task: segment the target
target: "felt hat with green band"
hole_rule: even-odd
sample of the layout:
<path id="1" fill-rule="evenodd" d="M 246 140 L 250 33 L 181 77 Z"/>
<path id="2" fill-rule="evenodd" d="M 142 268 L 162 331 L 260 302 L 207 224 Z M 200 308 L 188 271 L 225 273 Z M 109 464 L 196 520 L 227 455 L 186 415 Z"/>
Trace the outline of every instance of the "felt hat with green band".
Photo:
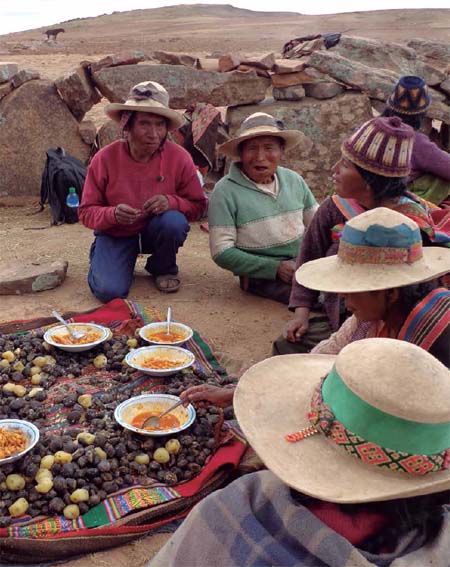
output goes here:
<path id="1" fill-rule="evenodd" d="M 346 346 L 337 357 L 324 355 L 287 355 L 268 359 L 253 366 L 240 379 L 234 398 L 234 406 L 239 423 L 252 446 L 269 469 L 288 485 L 299 491 L 323 500 L 345 503 L 387 500 L 443 491 L 450 489 L 450 373 L 441 363 L 424 350 L 410 343 L 391 339 L 375 338 L 357 341 Z M 299 441 L 290 443 L 285 437 L 291 434 Z"/>

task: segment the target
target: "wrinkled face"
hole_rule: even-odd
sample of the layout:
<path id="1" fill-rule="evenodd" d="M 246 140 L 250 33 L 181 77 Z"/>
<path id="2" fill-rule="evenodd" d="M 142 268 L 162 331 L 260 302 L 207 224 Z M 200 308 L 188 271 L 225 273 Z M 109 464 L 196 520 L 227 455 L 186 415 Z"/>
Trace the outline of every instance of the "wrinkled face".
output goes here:
<path id="1" fill-rule="evenodd" d="M 367 196 L 368 187 L 362 176 L 360 174 L 353 163 L 342 156 L 336 164 L 332 167 L 333 174 L 332 178 L 335 186 L 335 190 L 337 195 L 343 198 L 353 198 L 358 200 L 362 197 Z"/>
<path id="2" fill-rule="evenodd" d="M 388 308 L 391 302 L 389 295 L 389 290 L 381 290 L 376 291 L 353 293 L 343 293 L 339 295 L 344 298 L 346 308 L 361 322 L 385 320 Z"/>
<path id="3" fill-rule="evenodd" d="M 136 114 L 133 118 L 128 134 L 128 139 L 130 144 L 134 145 L 142 151 L 147 151 L 151 154 L 155 152 L 159 147 L 161 143 L 165 138 L 167 134 L 167 127 L 166 120 L 161 116 L 156 114 L 144 112 L 136 112 Z"/>
<path id="4" fill-rule="evenodd" d="M 272 180 L 283 154 L 283 140 L 275 136 L 260 136 L 243 141 L 240 147 L 240 159 L 242 163 L 242 171 L 251 179 L 257 183 L 267 183 Z"/>

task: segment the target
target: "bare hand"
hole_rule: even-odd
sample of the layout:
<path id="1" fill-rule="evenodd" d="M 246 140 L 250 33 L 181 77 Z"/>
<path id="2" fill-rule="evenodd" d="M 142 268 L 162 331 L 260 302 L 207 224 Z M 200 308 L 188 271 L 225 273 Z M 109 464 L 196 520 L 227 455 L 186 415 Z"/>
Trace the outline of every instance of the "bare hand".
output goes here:
<path id="1" fill-rule="evenodd" d="M 118 223 L 122 225 L 128 225 L 132 224 L 141 216 L 142 212 L 125 204 L 120 204 L 115 207 L 115 217 Z"/>
<path id="2" fill-rule="evenodd" d="M 293 319 L 287 323 L 286 328 L 285 334 L 286 338 L 289 342 L 297 342 L 307 331 L 309 327 L 309 308 L 297 308 Z"/>
<path id="3" fill-rule="evenodd" d="M 278 267 L 277 273 L 277 277 L 282 281 L 286 283 L 291 284 L 292 280 L 295 270 L 295 264 L 294 260 L 289 260 L 285 261 L 281 261 Z"/>
<path id="4" fill-rule="evenodd" d="M 143 208 L 146 214 L 155 215 L 159 215 L 163 213 L 169 209 L 169 203 L 168 198 L 164 195 L 155 195 L 148 199 L 145 203 Z"/>
<path id="5" fill-rule="evenodd" d="M 181 399 L 185 400 L 185 404 L 197 401 L 207 401 L 219 407 L 226 407 L 232 405 L 233 402 L 234 388 L 224 388 L 206 384 L 190 387 L 179 395 Z"/>

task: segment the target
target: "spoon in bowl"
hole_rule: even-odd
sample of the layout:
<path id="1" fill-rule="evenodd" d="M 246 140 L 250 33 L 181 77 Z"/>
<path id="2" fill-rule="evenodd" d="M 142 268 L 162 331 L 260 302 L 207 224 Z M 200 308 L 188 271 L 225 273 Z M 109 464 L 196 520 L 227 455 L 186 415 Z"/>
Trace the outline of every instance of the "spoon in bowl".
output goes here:
<path id="1" fill-rule="evenodd" d="M 183 404 L 186 400 L 181 399 L 158 415 L 154 416 L 149 416 L 143 423 L 141 427 L 142 429 L 149 426 L 156 429 L 159 428 L 161 418 L 176 408 Z"/>
<path id="2" fill-rule="evenodd" d="M 73 330 L 70 326 L 63 318 L 59 313 L 54 310 L 53 309 L 52 314 L 53 316 L 66 327 L 68 331 L 70 336 L 76 341 L 80 339 L 84 336 L 84 333 L 80 331 L 74 330 Z"/>
<path id="3" fill-rule="evenodd" d="M 169 335 L 170 335 L 170 331 L 171 317 L 171 309 L 172 308 L 168 307 L 167 314 L 167 321 L 166 334 Z"/>

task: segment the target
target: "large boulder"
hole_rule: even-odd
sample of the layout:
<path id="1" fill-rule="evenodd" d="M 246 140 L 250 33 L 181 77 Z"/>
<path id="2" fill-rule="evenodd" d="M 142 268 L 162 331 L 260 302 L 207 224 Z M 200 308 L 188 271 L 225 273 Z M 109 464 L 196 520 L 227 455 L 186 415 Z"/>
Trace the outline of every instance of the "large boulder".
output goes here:
<path id="1" fill-rule="evenodd" d="M 206 102 L 216 106 L 224 106 L 257 103 L 264 99 L 271 81 L 266 78 L 260 77 L 254 71 L 243 73 L 236 71 L 228 73 L 219 73 L 200 70 L 180 65 L 168 65 L 140 64 L 106 68 L 92 74 L 93 80 L 102 94 L 112 102 L 123 102 L 127 97 L 131 88 L 138 83 L 150 80 L 157 81 L 169 91 L 171 107 L 175 109 L 183 109 L 193 102 Z"/>
<path id="2" fill-rule="evenodd" d="M 44 80 L 34 80 L 25 83 L 2 99 L 0 103 L 0 195 L 39 195 L 42 171 L 46 160 L 46 152 L 49 148 L 61 146 L 69 153 L 83 161 L 89 157 L 90 147 L 81 140 L 78 123 L 58 94 L 56 88 L 52 82 Z"/>
<path id="3" fill-rule="evenodd" d="M 266 112 L 283 121 L 286 128 L 300 130 L 309 138 L 310 142 L 307 146 L 295 148 L 286 154 L 282 164 L 302 174 L 318 200 L 322 199 L 328 195 L 332 188 L 331 175 L 331 168 L 340 156 L 340 143 L 360 125 L 372 117 L 372 112 L 369 98 L 363 94 L 347 92 L 328 100 L 319 100 L 307 98 L 297 101 L 266 101 L 262 104 L 227 108 L 227 120 L 230 136 L 235 135 L 242 121 L 251 114 L 258 111 Z"/>
<path id="4" fill-rule="evenodd" d="M 18 295 L 43 291 L 52 289 L 62 284 L 66 277 L 68 266 L 68 262 L 64 260 L 59 260 L 51 263 L 42 263 L 24 264 L 19 261 L 3 264 L 0 279 L 0 295 Z"/>
<path id="5" fill-rule="evenodd" d="M 97 72 L 103 68 L 119 66 L 124 65 L 129 65 L 136 64 L 149 58 L 144 52 L 140 51 L 126 51 L 116 54 L 112 54 L 105 57 L 95 62 L 88 62 L 92 72 L 96 71 Z"/>
<path id="6" fill-rule="evenodd" d="M 56 79 L 55 84 L 60 95 L 67 105 L 77 120 L 81 121 L 86 113 L 96 104 L 101 100 L 101 97 L 90 81 L 87 68 L 81 66 L 70 71 L 63 76 Z"/>
<path id="7" fill-rule="evenodd" d="M 97 133 L 98 139 L 99 148 L 102 148 L 120 138 L 119 130 L 117 122 L 111 120 L 107 120 L 99 129 Z"/>
<path id="8" fill-rule="evenodd" d="M 414 49 L 420 58 L 422 58 L 429 63 L 443 70 L 447 67 L 450 61 L 450 43 L 417 38 L 411 40 L 407 43 L 408 47 Z"/>
<path id="9" fill-rule="evenodd" d="M 0 83 L 4 83 L 10 80 L 18 71 L 18 66 L 16 63 L 10 62 L 0 62 Z"/>

